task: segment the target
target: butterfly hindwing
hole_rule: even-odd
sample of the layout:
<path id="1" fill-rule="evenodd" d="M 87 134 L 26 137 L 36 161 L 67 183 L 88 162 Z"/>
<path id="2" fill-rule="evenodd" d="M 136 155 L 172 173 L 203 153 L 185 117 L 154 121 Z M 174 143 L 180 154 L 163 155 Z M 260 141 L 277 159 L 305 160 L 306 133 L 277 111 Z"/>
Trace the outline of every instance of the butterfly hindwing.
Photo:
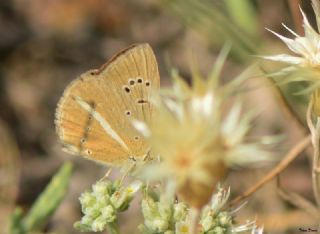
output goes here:
<path id="1" fill-rule="evenodd" d="M 136 119 L 149 122 L 152 116 L 152 104 L 149 102 L 151 90 L 158 89 L 160 80 L 156 60 L 152 50 L 148 44 L 139 44 L 131 47 L 121 52 L 99 69 L 86 72 L 68 86 L 65 91 L 58 105 L 56 116 L 56 126 L 58 134 L 65 147 L 66 151 L 75 154 L 79 154 L 91 159 L 114 165 L 120 165 L 127 161 L 129 157 L 143 157 L 147 153 L 148 145 L 139 133 L 132 127 L 131 120 Z"/>

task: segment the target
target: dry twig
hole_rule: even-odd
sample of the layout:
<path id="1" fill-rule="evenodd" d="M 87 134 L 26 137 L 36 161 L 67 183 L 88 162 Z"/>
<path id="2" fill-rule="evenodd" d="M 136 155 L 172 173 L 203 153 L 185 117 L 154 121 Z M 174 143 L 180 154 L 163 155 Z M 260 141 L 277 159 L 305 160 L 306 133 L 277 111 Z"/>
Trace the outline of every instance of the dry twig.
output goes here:
<path id="1" fill-rule="evenodd" d="M 241 195 L 240 195 L 234 199 L 228 204 L 233 205 L 239 202 L 253 194 L 255 192 L 268 182 L 272 180 L 275 176 L 279 175 L 299 154 L 311 143 L 311 139 L 310 136 L 308 136 L 304 138 L 303 139 L 289 151 L 276 167 L 275 167 L 266 175 L 256 183 L 248 189 Z"/>
<path id="2" fill-rule="evenodd" d="M 320 141 L 319 143 L 320 137 L 320 117 L 316 117 L 316 125 L 313 124 L 312 115 L 312 111 L 314 103 L 314 99 L 312 97 L 309 102 L 307 113 L 306 115 L 307 123 L 311 133 L 311 137 L 313 148 L 313 153 L 312 174 L 312 179 L 314 196 L 318 207 L 320 207 L 320 175 L 319 171 L 320 165 Z"/>
<path id="3" fill-rule="evenodd" d="M 285 200 L 304 211 L 313 217 L 317 220 L 319 220 L 320 218 L 320 213 L 318 209 L 309 201 L 298 194 L 293 192 L 289 192 L 284 190 L 281 185 L 280 178 L 278 175 L 277 180 L 277 186 L 279 195 Z"/>

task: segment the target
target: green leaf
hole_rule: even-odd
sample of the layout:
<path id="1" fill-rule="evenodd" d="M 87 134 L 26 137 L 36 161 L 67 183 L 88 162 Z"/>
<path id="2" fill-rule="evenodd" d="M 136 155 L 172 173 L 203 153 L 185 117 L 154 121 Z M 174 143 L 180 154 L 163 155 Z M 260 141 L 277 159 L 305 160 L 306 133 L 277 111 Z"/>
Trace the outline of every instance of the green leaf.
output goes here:
<path id="1" fill-rule="evenodd" d="M 252 5 L 251 0 L 225 0 L 225 3 L 228 11 L 234 22 L 246 32 L 250 35 L 254 37 L 258 37 L 258 25 L 259 19 L 258 21 L 257 16 L 254 8 Z"/>
<path id="2" fill-rule="evenodd" d="M 47 185 L 45 189 L 35 202 L 30 210 L 22 221 L 22 223 L 26 231 L 30 232 L 31 231 L 36 231 L 41 229 L 47 222 L 50 217 L 58 207 L 67 192 L 72 170 L 72 165 L 70 162 L 66 162 L 53 177 L 49 184 Z"/>
<path id="3" fill-rule="evenodd" d="M 113 234 L 119 234 L 120 232 L 119 226 L 117 222 L 111 222 L 113 223 L 108 223 L 108 233 Z"/>
<path id="4" fill-rule="evenodd" d="M 24 228 L 21 222 L 22 218 L 22 209 L 19 207 L 17 207 L 13 213 L 10 218 L 9 231 L 10 234 L 22 234 L 26 233 Z"/>
<path id="5" fill-rule="evenodd" d="M 234 22 L 225 6 L 220 5 L 216 2 L 205 0 L 200 1 L 198 0 L 159 0 L 162 5 L 170 10 L 174 14 L 181 19 L 182 22 L 187 26 L 194 29 L 204 36 L 204 38 L 213 46 L 222 46 L 226 41 L 230 41 L 233 46 L 230 55 L 233 58 L 238 62 L 244 64 L 248 62 L 253 58 L 248 55 L 255 54 L 261 41 L 258 40 L 241 27 L 237 26 Z"/>

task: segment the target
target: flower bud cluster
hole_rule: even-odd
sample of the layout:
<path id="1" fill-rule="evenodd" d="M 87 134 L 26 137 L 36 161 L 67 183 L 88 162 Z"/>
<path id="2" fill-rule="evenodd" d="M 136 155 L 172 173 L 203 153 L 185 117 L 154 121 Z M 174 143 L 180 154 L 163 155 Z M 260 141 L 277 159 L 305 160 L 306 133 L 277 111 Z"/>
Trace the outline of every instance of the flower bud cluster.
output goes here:
<path id="1" fill-rule="evenodd" d="M 142 211 L 144 218 L 144 224 L 139 226 L 140 231 L 145 234 L 175 234 L 173 233 L 180 234 L 189 233 L 188 226 L 186 222 L 188 211 L 187 207 L 183 202 L 175 203 L 169 199 L 164 196 L 162 196 L 158 199 L 153 198 L 147 194 L 142 201 Z"/>
<path id="2" fill-rule="evenodd" d="M 105 181 L 101 180 L 94 184 L 91 191 L 84 192 L 79 199 L 81 204 L 81 208 L 84 215 L 81 220 L 74 224 L 75 228 L 81 231 L 92 231 L 96 232 L 105 230 L 108 226 L 111 227 L 115 225 L 113 225 L 117 220 L 117 213 L 127 210 L 133 197 L 134 193 L 138 191 L 142 184 L 141 182 L 134 182 L 126 188 L 121 187 L 119 180 L 113 181 Z"/>
<path id="3" fill-rule="evenodd" d="M 235 225 L 234 214 L 239 208 L 235 210 L 222 210 L 227 201 L 229 197 L 230 193 L 230 189 L 226 190 L 222 189 L 223 188 L 218 188 L 218 192 L 213 196 L 212 201 L 210 205 L 204 208 L 200 222 L 201 226 L 201 234 L 219 234 L 242 233 L 263 234 L 263 229 L 257 227 L 255 221 L 249 221 L 242 225 Z"/>

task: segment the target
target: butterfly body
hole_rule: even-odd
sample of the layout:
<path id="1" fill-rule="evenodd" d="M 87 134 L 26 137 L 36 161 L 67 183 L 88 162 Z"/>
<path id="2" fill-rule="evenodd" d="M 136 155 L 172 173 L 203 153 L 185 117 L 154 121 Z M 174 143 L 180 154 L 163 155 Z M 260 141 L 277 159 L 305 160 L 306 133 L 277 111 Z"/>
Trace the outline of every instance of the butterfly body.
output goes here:
<path id="1" fill-rule="evenodd" d="M 56 114 L 56 126 L 57 132 L 64 146 L 65 151 L 83 156 L 87 158 L 111 165 L 122 165 L 131 158 L 142 158 L 147 154 L 149 149 L 148 145 L 141 135 L 134 129 L 131 123 L 133 119 L 149 122 L 152 118 L 153 108 L 149 100 L 152 90 L 158 89 L 160 80 L 156 60 L 152 50 L 148 44 L 134 45 L 120 52 L 99 69 L 90 70 L 82 74 L 68 86 L 59 102 Z"/>

